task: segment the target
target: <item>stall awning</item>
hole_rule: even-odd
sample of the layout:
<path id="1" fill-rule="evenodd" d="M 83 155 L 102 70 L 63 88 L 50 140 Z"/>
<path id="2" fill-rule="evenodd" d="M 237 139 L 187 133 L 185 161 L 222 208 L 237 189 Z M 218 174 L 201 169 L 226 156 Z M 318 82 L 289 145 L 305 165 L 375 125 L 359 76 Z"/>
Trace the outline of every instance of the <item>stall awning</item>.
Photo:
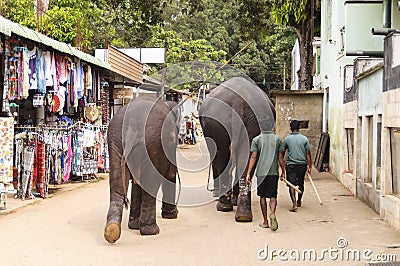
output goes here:
<path id="1" fill-rule="evenodd" d="M 0 17 L 0 33 L 9 36 L 13 34 L 17 35 L 35 42 L 40 43 L 60 52 L 74 56 L 82 60 L 92 64 L 106 69 L 111 70 L 111 66 L 106 62 L 93 56 L 78 50 L 70 45 L 53 39 L 46 36 L 33 30 L 11 21 L 1 16 Z"/>

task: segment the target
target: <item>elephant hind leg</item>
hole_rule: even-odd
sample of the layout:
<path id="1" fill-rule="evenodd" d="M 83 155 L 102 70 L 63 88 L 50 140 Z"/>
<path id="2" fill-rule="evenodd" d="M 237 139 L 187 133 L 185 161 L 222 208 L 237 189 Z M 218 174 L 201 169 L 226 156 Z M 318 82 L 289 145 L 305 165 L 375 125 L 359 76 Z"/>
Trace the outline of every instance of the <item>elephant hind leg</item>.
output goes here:
<path id="1" fill-rule="evenodd" d="M 231 191 L 229 191 L 223 195 L 219 198 L 219 202 L 218 202 L 216 207 L 218 211 L 225 212 L 232 211 L 233 209 L 233 205 L 231 199 Z"/>
<path id="2" fill-rule="evenodd" d="M 129 169 L 127 167 L 121 153 L 121 147 L 116 144 L 112 142 L 109 144 L 110 164 L 110 173 L 109 177 L 110 195 L 110 203 L 108 212 L 107 217 L 107 221 L 106 226 L 104 230 L 104 236 L 106 240 L 110 243 L 114 243 L 120 238 L 121 232 L 121 223 L 124 205 L 126 206 L 127 202 L 127 187 L 129 183 L 130 175 Z"/>
<path id="3" fill-rule="evenodd" d="M 110 243 L 114 243 L 120 238 L 121 232 L 121 226 L 122 212 L 124 203 L 123 199 L 118 200 L 120 201 L 113 200 L 115 201 L 111 201 L 107 217 L 107 222 L 106 226 L 104 230 L 104 238 Z"/>
<path id="4" fill-rule="evenodd" d="M 163 199 L 162 202 L 162 212 L 161 214 L 162 218 L 167 219 L 176 219 L 178 215 L 178 210 L 176 204 L 176 166 L 171 164 L 169 166 L 168 174 L 167 172 L 167 177 L 163 179 L 162 184 Z"/>
<path id="5" fill-rule="evenodd" d="M 233 206 L 237 206 L 239 191 L 239 185 L 240 184 L 236 183 L 236 177 L 235 179 L 235 183 L 233 187 L 232 195 L 232 199 L 231 199 Z"/>
<path id="6" fill-rule="evenodd" d="M 105 239 L 110 243 L 114 243 L 120 238 L 121 232 L 121 225 L 113 222 L 108 224 L 107 224 L 106 228 L 105 226 L 104 235 Z"/>
<path id="7" fill-rule="evenodd" d="M 139 223 L 139 227 L 141 235 L 154 235 L 159 234 L 160 230 L 156 222 L 156 199 L 151 195 L 144 190 L 142 190 L 142 202 L 140 219 Z"/>
<path id="8" fill-rule="evenodd" d="M 133 181 L 132 182 L 131 195 L 131 199 L 130 212 L 128 225 L 128 229 L 139 230 L 139 221 L 141 209 L 142 194 L 142 190 L 140 186 Z"/>

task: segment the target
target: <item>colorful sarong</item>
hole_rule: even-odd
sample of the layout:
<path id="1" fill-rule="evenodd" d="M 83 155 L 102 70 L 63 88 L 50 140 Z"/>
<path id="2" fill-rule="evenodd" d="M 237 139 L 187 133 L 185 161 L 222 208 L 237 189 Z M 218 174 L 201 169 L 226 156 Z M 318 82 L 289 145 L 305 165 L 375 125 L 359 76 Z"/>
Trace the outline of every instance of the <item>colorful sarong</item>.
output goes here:
<path id="1" fill-rule="evenodd" d="M 45 144 L 42 142 L 38 142 L 37 145 L 37 186 L 41 197 L 44 198 L 48 195 L 45 192 L 45 183 L 46 169 L 45 162 L 46 164 L 45 149 Z"/>

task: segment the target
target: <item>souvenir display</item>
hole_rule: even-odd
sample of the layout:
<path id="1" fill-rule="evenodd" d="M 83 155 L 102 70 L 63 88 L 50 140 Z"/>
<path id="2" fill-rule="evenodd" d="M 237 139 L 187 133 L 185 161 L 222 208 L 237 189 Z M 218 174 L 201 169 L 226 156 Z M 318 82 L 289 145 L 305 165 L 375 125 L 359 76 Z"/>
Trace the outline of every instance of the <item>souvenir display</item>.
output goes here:
<path id="1" fill-rule="evenodd" d="M 8 118 L 0 118 L 0 183 L 12 183 L 13 179 L 13 149 L 14 127 L 14 122 L 12 117 Z"/>

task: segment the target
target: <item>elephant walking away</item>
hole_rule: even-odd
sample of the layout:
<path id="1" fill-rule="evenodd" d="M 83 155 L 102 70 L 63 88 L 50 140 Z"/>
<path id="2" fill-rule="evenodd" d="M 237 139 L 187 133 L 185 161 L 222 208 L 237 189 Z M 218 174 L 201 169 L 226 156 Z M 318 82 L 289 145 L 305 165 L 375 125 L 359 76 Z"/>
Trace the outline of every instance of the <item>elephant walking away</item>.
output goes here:
<path id="1" fill-rule="evenodd" d="M 114 115 L 109 124 L 107 137 L 110 160 L 110 173 L 109 177 L 110 195 L 110 202 L 104 234 L 105 239 L 110 243 L 114 243 L 120 238 L 123 207 L 128 205 L 127 192 L 129 183 L 132 179 L 131 200 L 128 228 L 139 230 L 142 235 L 153 235 L 159 233 L 159 228 L 156 222 L 156 197 L 161 184 L 163 193 L 162 204 L 162 217 L 171 219 L 176 218 L 178 212 L 175 201 L 176 168 L 177 127 L 178 114 L 172 108 L 173 104 L 167 104 L 160 100 L 148 97 L 139 97 L 123 107 Z"/>
<path id="2" fill-rule="evenodd" d="M 235 77 L 226 81 L 212 90 L 202 105 L 199 110 L 200 121 L 210 154 L 215 156 L 211 158 L 214 182 L 218 188 L 219 201 L 217 204 L 217 211 L 232 211 L 234 203 L 231 201 L 237 201 L 237 208 L 235 220 L 239 222 L 248 222 L 252 221 L 251 201 L 251 194 L 245 180 L 247 171 L 250 153 L 250 145 L 253 138 L 260 134 L 261 131 L 270 131 L 274 130 L 275 120 L 275 113 L 273 105 L 267 96 L 260 88 L 250 81 L 242 77 Z M 235 168 L 235 186 L 232 188 L 232 169 Z"/>

